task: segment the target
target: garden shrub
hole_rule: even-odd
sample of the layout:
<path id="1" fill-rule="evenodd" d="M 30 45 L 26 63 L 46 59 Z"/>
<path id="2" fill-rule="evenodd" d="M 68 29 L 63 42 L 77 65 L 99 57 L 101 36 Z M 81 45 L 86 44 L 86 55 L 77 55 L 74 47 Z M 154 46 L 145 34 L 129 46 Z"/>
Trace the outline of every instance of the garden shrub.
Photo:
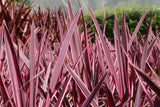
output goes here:
<path id="1" fill-rule="evenodd" d="M 154 14 L 154 16 L 152 25 L 152 29 L 155 34 L 156 30 L 156 26 L 160 26 L 160 20 L 159 22 L 160 16 L 160 10 L 153 6 L 146 6 L 144 7 L 136 5 L 131 5 L 133 6 L 124 6 L 122 7 L 120 6 L 113 9 L 106 8 L 105 11 L 107 15 L 106 24 L 106 30 L 105 35 L 109 38 L 113 38 L 113 34 L 114 18 L 114 14 L 117 14 L 118 22 L 119 22 L 119 26 L 121 29 L 121 22 L 120 24 L 122 17 L 122 13 L 124 10 L 126 18 L 126 23 L 128 24 L 131 35 L 132 34 L 139 20 L 145 12 L 145 11 L 149 10 L 149 11 L 144 21 L 141 26 L 139 31 L 143 36 L 146 32 L 147 28 L 147 23 L 149 23 L 150 17 L 152 14 L 153 12 Z M 101 29 L 103 28 L 104 20 L 104 10 L 100 9 L 94 12 L 94 13 L 101 28 Z M 88 20 L 91 18 L 89 14 L 87 12 L 85 15 L 85 19 Z M 88 24 L 88 27 L 94 24 L 92 22 Z M 93 28 L 93 31 L 95 31 L 95 28 Z M 158 29 L 160 29 L 159 27 Z"/>

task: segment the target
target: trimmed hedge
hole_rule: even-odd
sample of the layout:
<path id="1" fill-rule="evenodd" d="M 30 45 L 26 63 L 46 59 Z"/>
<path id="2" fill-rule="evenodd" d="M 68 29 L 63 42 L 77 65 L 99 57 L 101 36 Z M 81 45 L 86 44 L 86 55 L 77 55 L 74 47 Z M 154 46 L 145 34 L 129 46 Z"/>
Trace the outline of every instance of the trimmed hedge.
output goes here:
<path id="1" fill-rule="evenodd" d="M 149 7 L 145 6 L 147 7 L 136 6 L 138 5 L 134 5 L 130 6 L 118 7 L 114 9 L 110 9 L 106 8 L 105 10 L 107 13 L 107 17 L 106 21 L 107 25 L 106 26 L 106 31 L 105 33 L 108 38 L 113 38 L 113 34 L 114 20 L 114 15 L 116 12 L 118 20 L 118 21 L 120 25 L 120 29 L 121 27 L 122 13 L 124 10 L 126 18 L 126 23 L 128 24 L 130 31 L 131 35 L 132 34 L 138 22 L 142 16 L 145 12 L 146 10 L 150 10 L 149 11 L 144 21 L 143 22 L 143 23 L 140 28 L 140 32 L 143 36 L 146 32 L 147 28 L 147 23 L 149 23 L 150 18 L 152 14 L 152 12 L 154 12 L 154 16 L 152 24 L 153 27 L 152 27 L 154 34 L 156 31 L 156 26 L 158 26 L 159 27 L 158 29 L 160 30 L 160 9 L 157 9 L 157 8 L 153 6 Z M 104 11 L 102 10 L 97 10 L 96 12 L 95 10 L 95 15 L 99 23 L 101 28 L 103 28 L 104 18 Z M 89 13 L 85 14 L 85 20 L 89 20 L 91 18 Z M 88 24 L 88 28 L 89 27 L 94 24 L 93 23 L 93 22 L 92 22 Z M 95 28 L 93 28 L 93 31 L 95 31 Z"/>

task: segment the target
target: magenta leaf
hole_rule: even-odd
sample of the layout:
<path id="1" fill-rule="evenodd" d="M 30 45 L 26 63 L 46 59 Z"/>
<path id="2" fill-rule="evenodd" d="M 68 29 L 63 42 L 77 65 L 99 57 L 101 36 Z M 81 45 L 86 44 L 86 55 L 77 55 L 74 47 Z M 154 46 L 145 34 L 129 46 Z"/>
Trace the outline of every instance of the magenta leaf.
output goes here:
<path id="1" fill-rule="evenodd" d="M 50 86 L 49 86 L 52 91 L 54 90 L 56 82 L 58 78 L 58 76 L 62 67 L 63 63 L 64 63 L 64 59 L 69 45 L 71 38 L 72 37 L 75 26 L 79 18 L 81 13 L 81 9 L 80 9 L 74 19 L 69 29 L 67 34 L 66 35 L 65 39 L 61 47 L 61 48 L 57 61 L 55 66 L 53 70 L 51 79 Z"/>
<path id="2" fill-rule="evenodd" d="M 133 42 L 137 35 L 137 31 L 138 32 L 141 25 L 146 16 L 148 12 L 148 9 L 141 18 L 138 23 L 134 31 L 130 40 L 128 44 L 127 49 L 128 51 L 130 49 Z"/>
<path id="3" fill-rule="evenodd" d="M 102 32 L 96 19 L 94 15 L 93 14 L 92 9 L 91 11 L 90 7 L 88 7 L 93 21 L 97 30 L 99 37 L 100 35 L 100 39 L 102 46 L 102 48 L 104 52 L 107 63 L 111 73 L 114 79 L 114 80 L 116 87 L 117 90 L 120 98 L 122 98 L 122 96 L 120 92 L 121 89 L 119 84 L 118 80 L 117 76 L 118 77 L 116 73 L 115 68 L 113 64 L 113 60 L 111 56 L 111 53 L 108 47 L 108 45 L 107 47 L 104 39 L 104 38 L 102 34 Z"/>
<path id="4" fill-rule="evenodd" d="M 101 87 L 101 85 L 102 85 L 105 78 L 107 74 L 106 72 L 104 75 L 97 85 L 93 90 L 89 96 L 87 98 L 82 105 L 82 107 L 88 107 L 90 103 L 93 99 L 95 95 L 96 95 L 98 91 Z"/>
<path id="5" fill-rule="evenodd" d="M 34 77 L 36 75 L 35 62 L 35 49 L 36 51 L 35 44 L 35 32 L 34 34 L 35 29 L 34 20 L 32 23 L 31 29 L 31 33 L 30 48 L 29 56 L 30 62 L 29 66 L 30 70 L 30 79 Z M 37 106 L 34 104 L 36 104 L 35 100 L 36 102 L 36 79 L 34 79 L 30 81 L 30 106 Z"/>
<path id="6" fill-rule="evenodd" d="M 148 40 L 149 35 L 150 37 L 151 27 L 153 16 L 153 14 L 152 14 L 148 28 L 146 38 L 145 44 L 143 49 L 141 62 L 140 69 L 141 67 L 142 71 L 145 71 L 146 64 L 147 54 Z M 141 98 L 142 92 L 142 87 L 140 83 L 139 83 L 136 96 L 135 101 L 135 106 L 140 106 L 140 100 L 139 99 Z"/>
<path id="7" fill-rule="evenodd" d="M 20 71 L 18 63 L 17 58 L 13 45 L 13 43 L 10 37 L 10 34 L 7 27 L 6 26 L 5 22 L 3 22 L 3 27 L 5 35 L 4 37 L 5 41 L 6 50 L 8 63 L 11 77 L 12 79 L 12 85 L 14 92 L 15 97 L 14 95 L 14 97 L 16 101 L 16 105 L 19 107 L 20 107 L 20 106 L 25 104 L 24 98 L 23 96 L 24 94 L 22 90 L 20 90 L 20 88 L 23 84 L 22 83 L 21 74 L 20 76 Z"/>
<path id="8" fill-rule="evenodd" d="M 82 91 L 82 92 L 85 96 L 86 97 L 90 95 L 90 92 L 87 87 L 80 78 L 70 67 L 66 65 L 66 67 L 71 74 L 73 78 L 79 87 Z M 93 107 L 98 107 L 98 105 L 96 101 L 94 99 L 92 103 L 91 101 L 91 105 L 95 106 Z"/>

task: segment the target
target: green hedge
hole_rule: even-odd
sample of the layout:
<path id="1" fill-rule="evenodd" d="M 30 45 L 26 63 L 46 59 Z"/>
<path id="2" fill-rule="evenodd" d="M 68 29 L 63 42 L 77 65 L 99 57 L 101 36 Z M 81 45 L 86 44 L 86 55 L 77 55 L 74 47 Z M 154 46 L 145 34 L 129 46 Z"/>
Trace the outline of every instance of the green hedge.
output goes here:
<path id="1" fill-rule="evenodd" d="M 149 11 L 144 21 L 143 22 L 143 23 L 140 28 L 140 32 L 142 35 L 146 34 L 147 27 L 147 23 L 149 23 L 150 18 L 152 14 L 152 12 L 154 12 L 154 16 L 152 24 L 152 28 L 154 33 L 155 33 L 156 25 L 159 27 L 158 29 L 160 30 L 160 9 L 157 9 L 157 8 L 153 6 L 147 7 L 143 7 L 135 5 L 131 6 L 118 7 L 113 9 L 110 9 L 106 8 L 105 11 L 107 12 L 107 16 L 106 23 L 107 23 L 106 27 L 106 31 L 105 33 L 108 38 L 113 38 L 113 34 L 114 20 L 114 15 L 116 12 L 118 19 L 118 21 L 121 28 L 122 13 L 123 11 L 125 12 L 126 20 L 127 23 L 129 27 L 130 31 L 131 35 L 132 34 L 138 22 L 142 16 L 145 12 L 146 10 L 150 10 Z M 102 10 L 98 10 L 94 12 L 95 15 L 98 21 L 101 28 L 103 27 L 104 19 L 104 11 Z M 85 14 L 85 20 L 89 20 L 91 18 L 89 13 Z M 92 21 L 91 23 L 89 23 L 88 27 L 94 24 L 93 23 Z M 94 31 L 96 31 L 94 27 L 93 30 Z"/>
<path id="2" fill-rule="evenodd" d="M 31 2 L 31 0 L 12 0 L 16 3 L 24 3 L 25 5 L 29 5 Z M 9 1 L 10 1 L 11 0 L 9 0 Z"/>

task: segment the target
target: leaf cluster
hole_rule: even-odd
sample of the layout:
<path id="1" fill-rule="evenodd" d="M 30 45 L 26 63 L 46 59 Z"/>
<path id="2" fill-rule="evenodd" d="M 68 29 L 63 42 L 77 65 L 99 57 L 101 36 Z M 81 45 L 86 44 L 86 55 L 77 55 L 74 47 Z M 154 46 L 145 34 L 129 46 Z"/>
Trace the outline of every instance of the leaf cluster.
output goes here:
<path id="1" fill-rule="evenodd" d="M 0 20 L 1 24 L 0 25 L 0 106 L 13 107 L 56 107 L 65 106 L 70 107 L 75 106 L 90 107 L 103 107 L 107 106 L 110 107 L 133 106 L 137 107 L 142 106 L 150 106 L 152 107 L 159 106 L 160 98 L 160 37 L 158 27 L 155 34 L 152 30 L 153 14 L 151 15 L 147 25 L 146 24 L 147 29 L 145 35 L 138 38 L 141 26 L 149 11 L 146 11 L 136 24 L 132 35 L 126 22 L 126 17 L 125 12 L 122 13 L 120 25 L 117 18 L 118 14 L 113 16 L 114 22 L 113 31 L 114 39 L 113 37 L 114 44 L 112 44 L 105 34 L 106 28 L 108 26 L 106 21 L 104 23 L 102 29 L 100 26 L 93 12 L 89 6 L 88 7 L 91 16 L 92 26 L 88 27 L 89 22 L 85 21 L 80 2 L 79 4 L 80 8 L 75 15 L 68 0 L 68 15 L 65 9 L 63 14 L 61 9 L 57 10 L 55 2 L 55 11 L 50 11 L 49 9 L 34 11 L 30 12 L 31 10 L 30 5 L 27 7 L 16 5 L 11 2 L 7 2 L 3 5 L 0 0 L 1 7 L 0 12 L 2 16 Z M 106 20 L 106 14 L 102 20 Z M 95 42 L 92 42 L 93 37 Z M 95 31 L 92 30 L 94 26 Z"/>

